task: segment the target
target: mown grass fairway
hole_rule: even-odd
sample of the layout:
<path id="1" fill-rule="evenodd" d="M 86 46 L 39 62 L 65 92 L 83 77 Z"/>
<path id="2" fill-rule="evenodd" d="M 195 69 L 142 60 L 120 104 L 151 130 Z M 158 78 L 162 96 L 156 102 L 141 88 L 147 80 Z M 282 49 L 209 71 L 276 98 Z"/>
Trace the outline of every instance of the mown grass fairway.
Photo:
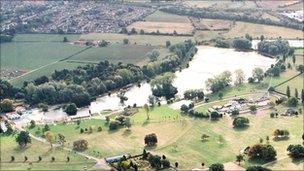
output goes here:
<path id="1" fill-rule="evenodd" d="M 15 136 L 0 135 L 1 145 L 0 143 L 1 149 L 1 160 L 0 169 L 3 170 L 80 170 L 87 166 L 88 168 L 92 167 L 95 163 L 94 161 L 86 159 L 85 158 L 71 152 L 66 151 L 59 148 L 55 148 L 51 149 L 50 146 L 37 141 L 32 139 L 32 143 L 22 150 L 15 141 Z M 10 163 L 11 156 L 15 156 L 15 161 Z M 28 161 L 24 163 L 24 156 L 28 156 Z M 40 156 L 42 157 L 42 161 L 38 163 L 38 157 Z M 65 162 L 68 155 L 70 158 L 70 162 Z M 55 157 L 55 161 L 51 162 L 51 157 Z"/>

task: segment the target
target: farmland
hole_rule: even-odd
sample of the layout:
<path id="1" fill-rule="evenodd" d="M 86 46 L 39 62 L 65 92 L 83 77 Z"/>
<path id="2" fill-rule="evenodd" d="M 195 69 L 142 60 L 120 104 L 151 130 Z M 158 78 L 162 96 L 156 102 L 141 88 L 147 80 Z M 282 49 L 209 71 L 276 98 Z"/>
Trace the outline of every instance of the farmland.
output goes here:
<path id="1" fill-rule="evenodd" d="M 144 30 L 144 32 L 149 33 L 158 33 L 158 32 L 162 34 L 171 34 L 175 31 L 179 34 L 184 34 L 191 35 L 194 30 L 194 29 L 189 20 L 186 16 L 182 16 L 178 15 L 165 13 L 160 11 L 156 11 L 156 12 L 152 14 L 145 18 L 145 21 L 142 21 L 136 22 L 127 27 L 129 31 L 133 28 L 135 28 L 137 32 L 140 32 L 140 30 Z"/>

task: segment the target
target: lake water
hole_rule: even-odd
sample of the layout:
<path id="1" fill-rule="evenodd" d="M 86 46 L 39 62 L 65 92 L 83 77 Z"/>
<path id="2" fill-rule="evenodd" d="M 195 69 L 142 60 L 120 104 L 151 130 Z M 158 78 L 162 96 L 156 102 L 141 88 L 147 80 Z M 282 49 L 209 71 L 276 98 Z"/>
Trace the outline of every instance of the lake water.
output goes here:
<path id="1" fill-rule="evenodd" d="M 290 46 L 292 47 L 299 48 L 303 48 L 304 46 L 304 40 L 288 40 Z M 255 49 L 257 49 L 257 44 L 261 41 L 259 40 L 253 40 L 252 43 L 252 47 Z M 273 40 L 266 40 L 269 41 L 275 41 Z"/>
<path id="2" fill-rule="evenodd" d="M 173 83 L 178 89 L 178 96 L 182 96 L 184 91 L 192 89 L 202 89 L 206 90 L 205 85 L 205 81 L 210 78 L 227 70 L 233 72 L 238 69 L 242 69 L 244 72 L 247 78 L 252 75 L 252 70 L 257 67 L 259 67 L 265 70 L 275 63 L 275 59 L 268 58 L 261 55 L 255 52 L 240 52 L 233 49 L 226 49 L 213 47 L 203 46 L 198 46 L 198 52 L 190 63 L 188 68 L 184 69 L 180 72 L 175 73 L 176 77 Z M 84 116 L 88 114 L 90 109 L 92 113 L 102 112 L 101 111 L 109 109 L 112 110 L 117 110 L 121 109 L 125 106 L 130 105 L 132 106 L 135 102 L 139 107 L 147 103 L 148 96 L 152 94 L 150 85 L 147 83 L 142 83 L 141 87 L 135 86 L 131 87 L 125 94 L 128 99 L 125 103 L 125 105 L 120 104 L 120 100 L 116 93 L 112 93 L 111 96 L 104 96 L 99 98 L 95 101 L 91 103 L 90 107 L 83 108 L 78 111 L 77 115 Z M 38 118 L 45 120 L 52 118 L 51 116 L 57 116 L 53 118 L 61 119 L 66 116 L 62 109 L 57 110 L 51 110 Z"/>

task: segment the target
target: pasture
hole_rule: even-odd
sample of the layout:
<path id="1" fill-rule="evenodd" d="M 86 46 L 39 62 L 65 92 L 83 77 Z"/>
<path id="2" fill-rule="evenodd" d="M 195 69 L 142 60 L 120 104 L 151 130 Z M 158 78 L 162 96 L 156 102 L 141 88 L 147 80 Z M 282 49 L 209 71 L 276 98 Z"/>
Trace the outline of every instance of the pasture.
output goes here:
<path id="1" fill-rule="evenodd" d="M 82 170 L 86 166 L 89 168 L 93 166 L 95 163 L 94 161 L 86 159 L 83 157 L 68 151 L 63 150 L 59 147 L 51 149 L 49 145 L 43 144 L 42 143 L 32 139 L 32 143 L 22 150 L 15 141 L 15 136 L 13 135 L 9 136 L 5 135 L 0 135 L 1 144 L 0 142 L 1 150 L 1 159 L 0 168 L 7 170 L 67 170 Z M 15 156 L 15 161 L 10 163 L 11 156 Z M 24 162 L 24 157 L 27 156 L 29 161 Z M 43 161 L 37 162 L 40 155 Z M 66 162 L 67 155 L 70 159 L 70 162 Z M 55 157 L 55 161 L 51 162 L 51 157 Z"/>
<path id="2" fill-rule="evenodd" d="M 166 42 L 166 41 L 170 41 L 172 45 L 189 39 L 193 39 L 192 37 L 184 36 L 165 36 L 159 35 L 161 36 L 151 35 L 130 35 L 120 34 L 104 33 L 106 34 L 100 33 L 90 33 L 88 34 L 84 34 L 80 36 L 80 39 L 89 40 L 105 40 L 110 42 L 113 44 L 121 44 L 123 43 L 123 39 L 128 39 L 131 45 L 132 44 L 142 45 L 161 46 L 165 46 Z"/>
<path id="3" fill-rule="evenodd" d="M 161 11 L 158 11 L 154 12 L 154 13 L 150 15 L 145 18 L 145 21 L 150 22 L 159 22 L 176 23 L 188 23 L 190 22 L 187 16 L 176 15 L 174 14 L 166 13 Z"/>

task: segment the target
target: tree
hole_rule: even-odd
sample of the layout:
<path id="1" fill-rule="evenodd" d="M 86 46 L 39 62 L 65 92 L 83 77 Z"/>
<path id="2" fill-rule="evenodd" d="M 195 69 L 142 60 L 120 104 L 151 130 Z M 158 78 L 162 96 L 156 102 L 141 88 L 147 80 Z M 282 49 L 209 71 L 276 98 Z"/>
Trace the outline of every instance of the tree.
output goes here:
<path id="1" fill-rule="evenodd" d="M 152 51 L 147 53 L 146 55 L 149 59 L 152 63 L 153 62 L 156 61 L 160 54 L 160 52 L 156 50 L 152 50 Z"/>
<path id="2" fill-rule="evenodd" d="M 304 103 L 304 89 L 302 89 L 301 92 L 301 102 Z"/>
<path id="3" fill-rule="evenodd" d="M 292 107 L 296 107 L 298 104 L 298 99 L 294 97 L 292 97 L 288 99 L 287 102 L 288 106 Z"/>
<path id="4" fill-rule="evenodd" d="M 174 76 L 174 74 L 168 72 L 162 75 L 157 76 L 152 80 L 150 84 L 151 84 L 152 94 L 157 97 L 162 97 L 164 96 L 167 100 L 175 97 L 175 94 L 178 92 L 176 86 L 175 88 L 172 84 Z"/>
<path id="5" fill-rule="evenodd" d="M 214 93 L 216 93 L 223 90 L 224 89 L 229 86 L 232 80 L 232 76 L 231 72 L 227 71 L 225 71 L 220 74 L 215 76 L 212 78 L 207 79 L 205 83 L 208 90 L 210 90 Z"/>
<path id="6" fill-rule="evenodd" d="M 251 41 L 245 38 L 235 38 L 233 41 L 233 47 L 237 49 L 243 50 L 247 50 L 251 49 L 252 45 Z"/>
<path id="7" fill-rule="evenodd" d="M 68 41 L 67 37 L 64 37 L 63 40 L 63 42 L 68 42 Z"/>
<path id="8" fill-rule="evenodd" d="M 246 32 L 245 38 L 249 40 L 250 41 L 254 40 L 253 39 L 252 36 L 251 36 L 247 33 Z"/>
<path id="9" fill-rule="evenodd" d="M 202 141 L 206 141 L 209 137 L 210 136 L 206 134 L 202 134 L 201 139 Z"/>
<path id="10" fill-rule="evenodd" d="M 124 124 L 127 128 L 129 130 L 131 126 L 131 121 L 129 117 L 125 117 L 127 118 L 125 119 Z"/>
<path id="11" fill-rule="evenodd" d="M 149 95 L 148 100 L 149 103 L 153 108 L 156 102 L 156 100 L 155 96 L 151 95 Z"/>
<path id="12" fill-rule="evenodd" d="M 243 84 L 243 83 L 245 79 L 245 75 L 243 71 L 244 70 L 239 69 L 235 71 L 235 85 L 239 85 Z"/>
<path id="13" fill-rule="evenodd" d="M 58 139 L 61 145 L 64 146 L 64 144 L 66 141 L 65 136 L 59 133 L 58 134 Z"/>
<path id="14" fill-rule="evenodd" d="M 296 87 L 295 92 L 295 96 L 298 100 L 298 91 Z"/>
<path id="15" fill-rule="evenodd" d="M 149 119 L 149 107 L 146 103 L 143 107 L 146 113 L 147 119 L 148 121 Z"/>
<path id="16" fill-rule="evenodd" d="M 33 120 L 31 120 L 30 123 L 30 127 L 29 128 L 31 129 L 35 127 L 36 126 L 36 122 Z"/>
<path id="17" fill-rule="evenodd" d="M 219 99 L 222 99 L 223 97 L 223 92 L 219 92 L 218 95 Z"/>
<path id="18" fill-rule="evenodd" d="M 13 110 L 13 101 L 9 99 L 4 99 L 4 100 L 0 102 L 0 110 L 3 112 L 12 112 Z"/>
<path id="19" fill-rule="evenodd" d="M 155 133 L 151 133 L 151 134 L 146 135 L 144 139 L 145 144 L 148 146 L 155 146 L 157 143 L 158 142 L 157 137 Z"/>
<path id="20" fill-rule="evenodd" d="M 247 127 L 249 123 L 249 119 L 244 117 L 236 117 L 233 122 L 233 126 L 236 128 L 242 128 Z"/>
<path id="21" fill-rule="evenodd" d="M 45 138 L 50 144 L 52 149 L 53 145 L 54 140 L 55 142 L 55 137 L 54 133 L 50 132 L 52 131 L 49 131 L 45 132 Z"/>
<path id="22" fill-rule="evenodd" d="M 289 99 L 290 97 L 290 88 L 291 87 L 287 86 L 286 91 L 286 95 Z"/>
<path id="23" fill-rule="evenodd" d="M 260 41 L 263 41 L 265 39 L 264 35 L 261 35 L 260 37 Z"/>
<path id="24" fill-rule="evenodd" d="M 168 39 L 166 42 L 166 46 L 167 48 L 171 46 L 171 43 Z"/>
<path id="25" fill-rule="evenodd" d="M 236 160 L 239 164 L 239 166 L 241 162 L 244 161 L 244 156 L 241 154 L 240 154 L 236 156 Z"/>
<path id="26" fill-rule="evenodd" d="M 25 147 L 28 143 L 31 143 L 31 137 L 30 137 L 28 132 L 24 131 L 21 131 L 18 135 L 17 134 L 16 141 L 20 146 L 21 148 Z"/>
<path id="27" fill-rule="evenodd" d="M 129 39 L 123 39 L 123 44 L 129 44 Z"/>
<path id="28" fill-rule="evenodd" d="M 75 104 L 73 103 L 69 104 L 68 104 L 65 110 L 65 112 L 69 115 L 76 115 L 77 113 L 77 108 Z"/>
<path id="29" fill-rule="evenodd" d="M 50 131 L 50 128 L 48 124 L 45 124 L 45 125 L 42 131 L 44 132 L 42 133 L 48 132 L 46 131 Z"/>
<path id="30" fill-rule="evenodd" d="M 267 144 L 268 145 L 262 144 L 257 144 L 250 147 L 248 152 L 248 156 L 250 160 L 261 160 L 266 162 L 274 160 L 277 154 L 275 149 L 271 145 Z"/>
<path id="31" fill-rule="evenodd" d="M 224 165 L 220 163 L 216 163 L 209 166 L 209 171 L 224 171 Z"/>
<path id="32" fill-rule="evenodd" d="M 84 151 L 88 149 L 88 141 L 83 139 L 75 141 L 73 143 L 73 149 L 77 151 Z"/>
<path id="33" fill-rule="evenodd" d="M 262 167 L 263 166 L 250 166 L 245 170 L 248 171 L 272 171 L 270 169 Z"/>
<path id="34" fill-rule="evenodd" d="M 249 108 L 252 113 L 255 113 L 257 110 L 257 106 L 255 105 L 251 105 Z"/>
<path id="35" fill-rule="evenodd" d="M 285 139 L 289 137 L 289 131 L 288 130 L 284 130 L 276 129 L 273 134 L 274 135 L 276 140 Z"/>
<path id="36" fill-rule="evenodd" d="M 258 82 L 262 81 L 264 76 L 264 74 L 263 69 L 259 68 L 254 68 L 252 72 L 253 76 L 252 76 L 255 80 L 256 78 Z"/>
<path id="37" fill-rule="evenodd" d="M 299 144 L 295 145 L 289 145 L 287 149 L 288 153 L 289 151 L 289 156 L 294 159 L 303 159 L 304 157 L 304 146 Z"/>
<path id="38" fill-rule="evenodd" d="M 293 64 L 295 64 L 296 60 L 295 55 L 294 56 L 293 54 L 292 59 Z"/>

